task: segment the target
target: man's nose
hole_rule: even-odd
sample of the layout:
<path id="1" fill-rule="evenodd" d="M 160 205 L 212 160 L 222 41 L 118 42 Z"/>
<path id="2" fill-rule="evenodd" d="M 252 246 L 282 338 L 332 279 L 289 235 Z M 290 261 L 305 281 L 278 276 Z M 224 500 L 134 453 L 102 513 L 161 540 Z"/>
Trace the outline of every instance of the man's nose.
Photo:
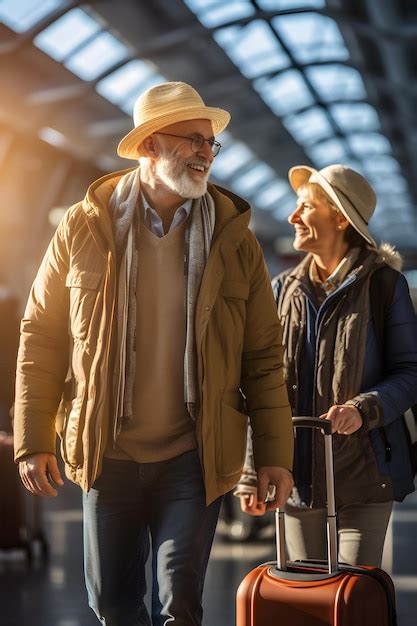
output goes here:
<path id="1" fill-rule="evenodd" d="M 199 156 L 204 158 L 211 163 L 213 162 L 214 156 L 213 154 L 211 145 L 209 144 L 207 140 L 205 140 L 202 146 L 198 151 L 197 153 Z"/>

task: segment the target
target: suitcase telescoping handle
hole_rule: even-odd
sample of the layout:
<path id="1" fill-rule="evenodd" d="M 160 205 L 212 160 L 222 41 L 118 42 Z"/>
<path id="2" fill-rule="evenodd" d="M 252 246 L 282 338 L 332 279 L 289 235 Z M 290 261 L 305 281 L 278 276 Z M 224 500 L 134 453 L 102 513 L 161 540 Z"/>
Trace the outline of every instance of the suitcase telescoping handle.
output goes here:
<path id="1" fill-rule="evenodd" d="M 306 417 L 293 417 L 293 423 L 295 428 L 305 427 L 307 428 L 318 429 L 323 433 L 325 440 L 325 458 L 326 480 L 327 502 L 327 534 L 328 556 L 328 569 L 330 574 L 338 571 L 338 556 L 337 533 L 335 502 L 334 476 L 333 459 L 332 434 L 332 426 L 331 422 L 315 417 Z M 285 547 L 285 537 L 284 506 L 275 511 L 276 521 L 277 563 L 277 569 L 284 571 L 287 569 L 287 565 Z"/>

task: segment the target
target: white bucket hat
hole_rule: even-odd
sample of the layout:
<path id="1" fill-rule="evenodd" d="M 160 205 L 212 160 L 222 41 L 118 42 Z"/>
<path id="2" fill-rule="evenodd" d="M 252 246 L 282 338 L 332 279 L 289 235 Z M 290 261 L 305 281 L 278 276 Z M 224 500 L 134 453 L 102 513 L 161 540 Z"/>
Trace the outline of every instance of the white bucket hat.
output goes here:
<path id="1" fill-rule="evenodd" d="M 118 146 L 118 152 L 119 156 L 130 159 L 137 159 L 141 154 L 140 148 L 144 139 L 153 133 L 176 122 L 198 119 L 207 119 L 211 121 L 214 135 L 218 134 L 225 129 L 230 120 L 230 114 L 226 111 L 219 108 L 207 107 L 201 97 L 193 87 L 183 82 L 167 82 L 152 87 L 146 91 L 135 101 L 133 118 L 135 128 L 126 135 L 120 142 Z"/>
<path id="2" fill-rule="evenodd" d="M 295 166 L 290 169 L 288 175 L 290 183 L 295 192 L 305 183 L 314 183 L 320 186 L 353 227 L 367 242 L 376 247 L 376 243 L 368 231 L 368 224 L 374 212 L 376 204 L 376 194 L 367 180 L 361 175 L 348 167 L 341 164 L 333 164 L 318 171 L 308 166 Z"/>

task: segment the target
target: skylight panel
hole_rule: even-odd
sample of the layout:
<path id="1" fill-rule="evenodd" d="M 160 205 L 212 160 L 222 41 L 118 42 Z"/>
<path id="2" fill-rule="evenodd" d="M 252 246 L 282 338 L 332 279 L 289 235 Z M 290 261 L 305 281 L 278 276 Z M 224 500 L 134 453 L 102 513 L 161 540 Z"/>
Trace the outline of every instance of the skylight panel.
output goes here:
<path id="1" fill-rule="evenodd" d="M 314 102 L 313 98 L 300 72 L 296 70 L 291 69 L 270 80 L 266 79 L 257 79 L 254 83 L 254 87 L 259 93 L 263 99 L 273 112 L 281 116 L 311 106 Z"/>
<path id="2" fill-rule="evenodd" d="M 271 204 L 275 206 L 278 201 L 285 195 L 290 192 L 290 186 L 286 181 L 276 178 L 273 182 L 259 192 L 256 197 L 256 204 L 259 208 L 264 209 L 271 208 Z"/>
<path id="3" fill-rule="evenodd" d="M 404 177 L 398 174 L 394 174 L 389 175 L 374 177 L 371 181 L 375 189 L 376 193 L 387 193 L 391 192 L 396 194 L 405 193 L 408 189 L 408 185 Z"/>
<path id="4" fill-rule="evenodd" d="M 223 4 L 223 0 L 184 0 L 185 4 L 194 12 L 196 13 L 200 11 L 208 8 L 212 9 Z"/>
<path id="5" fill-rule="evenodd" d="M 248 1 L 236 1 L 232 2 L 224 2 L 213 4 L 209 7 L 205 7 L 205 10 L 196 10 L 197 16 L 201 23 L 208 28 L 216 27 L 226 23 L 241 19 L 255 14 L 255 8 Z M 184 1 L 188 4 L 187 0 Z"/>
<path id="6" fill-rule="evenodd" d="M 212 168 L 211 168 L 214 175 L 221 179 L 225 179 L 230 177 L 241 168 L 255 158 L 253 152 L 244 144 L 240 142 L 237 142 L 225 150 L 221 150 L 218 156 L 213 162 Z"/>
<path id="7" fill-rule="evenodd" d="M 96 33 L 100 32 L 100 26 L 95 20 L 79 8 L 75 8 L 54 22 L 35 37 L 34 44 L 56 60 L 61 61 L 86 40 Z"/>
<path id="8" fill-rule="evenodd" d="M 49 144 L 53 146 L 62 148 L 67 142 L 65 135 L 58 131 L 50 127 L 42 127 L 38 132 L 38 136 L 44 141 Z"/>
<path id="9" fill-rule="evenodd" d="M 346 159 L 346 151 L 344 142 L 335 138 L 320 143 L 307 149 L 306 152 L 313 162 L 320 168 L 333 163 L 343 163 Z"/>
<path id="10" fill-rule="evenodd" d="M 344 132 L 359 131 L 368 131 L 379 130 L 380 124 L 378 113 L 372 106 L 366 103 L 341 103 L 339 104 L 335 104 L 330 107 L 330 111 L 339 128 Z"/>
<path id="11" fill-rule="evenodd" d="M 321 139 L 327 138 L 333 135 L 333 130 L 326 113 L 321 107 L 317 106 L 300 113 L 288 116 L 282 119 L 283 124 L 296 141 L 302 145 L 311 144 L 316 142 Z"/>
<path id="12" fill-rule="evenodd" d="M 213 37 L 244 75 L 251 78 L 270 71 L 278 71 L 290 65 L 290 61 L 275 37 L 267 23 L 263 20 L 255 20 L 243 27 L 228 27 L 214 32 Z"/>
<path id="13" fill-rule="evenodd" d="M 250 169 L 245 172 L 245 174 L 233 180 L 233 187 L 237 189 L 238 193 L 251 195 L 250 194 L 257 190 L 259 185 L 264 185 L 267 181 L 271 181 L 275 176 L 275 173 L 273 169 L 264 163 L 259 162 Z"/>
<path id="14" fill-rule="evenodd" d="M 360 133 L 351 135 L 347 138 L 352 149 L 358 156 L 376 154 L 390 153 L 391 149 L 391 145 L 388 139 L 384 136 L 378 133 Z"/>
<path id="15" fill-rule="evenodd" d="M 136 60 L 132 60 L 121 67 L 97 83 L 96 88 L 97 92 L 113 103 L 118 105 L 122 103 L 133 93 L 139 93 L 142 86 L 156 74 L 156 69 L 154 65 L 148 61 Z"/>
<path id="16" fill-rule="evenodd" d="M 66 6 L 68 4 L 67 0 L 42 0 L 42 3 L 38 0 L 6 0 L 0 1 L 0 21 L 7 25 L 11 29 L 19 33 L 26 31 L 35 25 L 44 18 L 60 7 Z"/>
<path id="17" fill-rule="evenodd" d="M 130 50 L 109 32 L 104 32 L 99 35 L 91 42 L 68 59 L 65 66 L 84 80 L 91 81 L 113 65 L 121 61 L 128 56 Z"/>
<path id="18" fill-rule="evenodd" d="M 166 78 L 160 74 L 156 73 L 157 74 L 152 74 L 146 78 L 139 88 L 135 88 L 127 98 L 123 102 L 119 103 L 120 108 L 130 117 L 132 117 L 135 102 L 141 93 L 153 86 L 166 82 Z"/>
<path id="19" fill-rule="evenodd" d="M 325 7 L 325 0 L 258 0 L 257 5 L 258 3 L 260 9 L 267 10 L 281 10 L 301 8 L 316 8 L 320 9 Z"/>
<path id="20" fill-rule="evenodd" d="M 242 26 L 228 26 L 214 31 L 213 36 L 216 41 L 225 51 L 234 46 L 239 40 L 242 35 Z"/>
<path id="21" fill-rule="evenodd" d="M 346 100 L 365 99 L 367 95 L 361 76 L 358 71 L 350 67 L 346 67 L 339 64 L 332 64 L 330 65 L 318 65 L 307 68 L 306 72 L 309 79 L 321 98 L 325 101 L 330 102 L 336 100 Z"/>
<path id="22" fill-rule="evenodd" d="M 398 161 L 394 157 L 386 155 L 378 155 L 364 160 L 364 165 L 367 172 L 370 176 L 376 175 L 377 176 L 383 176 L 387 174 L 400 172 L 400 167 Z"/>
<path id="23" fill-rule="evenodd" d="M 290 48 L 296 60 L 300 63 L 307 63 L 331 60 L 338 61 L 345 61 L 350 57 L 337 23 L 332 18 L 314 13 L 304 13 L 306 14 L 283 15 L 272 20 L 273 25 L 282 39 Z"/>

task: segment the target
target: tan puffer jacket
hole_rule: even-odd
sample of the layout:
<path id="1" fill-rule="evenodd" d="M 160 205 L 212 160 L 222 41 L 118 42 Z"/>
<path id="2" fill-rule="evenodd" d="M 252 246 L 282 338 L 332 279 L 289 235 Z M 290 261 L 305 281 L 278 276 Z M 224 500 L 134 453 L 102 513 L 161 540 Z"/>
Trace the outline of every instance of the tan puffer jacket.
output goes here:
<path id="1" fill-rule="evenodd" d="M 115 310 L 116 282 L 115 252 L 111 221 L 107 209 L 107 202 L 118 181 L 127 171 L 121 171 L 104 177 L 91 185 L 83 202 L 70 208 L 61 222 L 44 258 L 32 288 L 22 323 L 18 363 L 15 411 L 15 460 L 36 452 L 56 453 L 56 430 L 62 439 L 61 449 L 68 477 L 88 492 L 101 470 L 101 462 L 113 419 L 111 410 L 112 346 Z M 198 376 L 201 408 L 196 424 L 199 453 L 203 468 L 208 503 L 232 488 L 239 479 L 244 459 L 248 413 L 254 432 L 255 465 L 279 465 L 291 469 L 293 457 L 293 437 L 290 412 L 282 370 L 281 333 L 267 271 L 259 244 L 248 228 L 250 213 L 249 205 L 236 196 L 213 186 L 208 186 L 216 206 L 216 223 L 210 255 L 204 272 L 197 304 L 195 326 L 198 355 Z M 57 411 L 63 397 L 64 420 L 57 419 Z"/>

